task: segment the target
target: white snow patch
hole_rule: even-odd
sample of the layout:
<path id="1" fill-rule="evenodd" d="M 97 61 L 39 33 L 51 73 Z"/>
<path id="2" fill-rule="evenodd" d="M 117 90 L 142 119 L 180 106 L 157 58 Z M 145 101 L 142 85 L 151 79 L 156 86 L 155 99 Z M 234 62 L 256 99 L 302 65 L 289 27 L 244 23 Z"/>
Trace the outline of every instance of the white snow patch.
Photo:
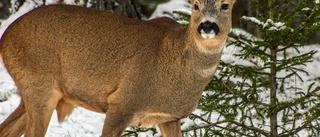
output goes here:
<path id="1" fill-rule="evenodd" d="M 242 18 L 246 20 L 250 21 L 259 25 L 263 25 L 264 23 L 256 18 L 255 17 L 251 17 L 243 16 Z"/>
<path id="2" fill-rule="evenodd" d="M 306 7 L 300 10 L 304 11 L 307 11 L 312 10 L 308 7 Z"/>
<path id="3" fill-rule="evenodd" d="M 180 121 L 183 123 L 181 127 L 181 130 L 186 130 L 191 127 L 196 125 L 196 123 L 192 120 L 189 118 L 185 118 Z"/>
<path id="4" fill-rule="evenodd" d="M 170 13 L 172 14 L 174 10 L 185 9 L 186 9 L 185 12 L 188 13 L 188 11 L 191 11 L 191 6 L 189 2 L 187 1 L 189 0 L 172 0 L 168 2 L 163 4 L 158 5 L 156 9 L 152 15 L 151 14 L 150 19 L 152 19 L 165 16 L 170 17 L 172 17 L 166 14 L 163 13 Z"/>
<path id="5" fill-rule="evenodd" d="M 183 9 L 176 9 L 173 11 L 178 12 L 188 15 L 191 15 L 192 14 L 191 10 Z"/>
<path id="6" fill-rule="evenodd" d="M 139 132 L 138 137 L 154 137 L 153 134 L 153 132 L 151 131 L 147 131 L 147 132 L 140 133 Z"/>
<path id="7" fill-rule="evenodd" d="M 46 0 L 45 3 L 45 5 L 50 5 L 58 3 L 57 2 L 57 0 Z"/>

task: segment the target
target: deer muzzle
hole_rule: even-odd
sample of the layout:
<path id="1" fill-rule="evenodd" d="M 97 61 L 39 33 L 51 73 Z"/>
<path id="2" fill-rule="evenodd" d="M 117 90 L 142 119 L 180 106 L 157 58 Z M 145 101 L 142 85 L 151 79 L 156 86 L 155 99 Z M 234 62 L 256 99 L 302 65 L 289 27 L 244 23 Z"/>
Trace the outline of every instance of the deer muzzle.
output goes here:
<path id="1" fill-rule="evenodd" d="M 200 23 L 200 25 L 198 27 L 198 33 L 205 39 L 210 39 L 215 37 L 220 31 L 220 29 L 218 25 L 214 22 L 208 21 L 207 21 Z"/>

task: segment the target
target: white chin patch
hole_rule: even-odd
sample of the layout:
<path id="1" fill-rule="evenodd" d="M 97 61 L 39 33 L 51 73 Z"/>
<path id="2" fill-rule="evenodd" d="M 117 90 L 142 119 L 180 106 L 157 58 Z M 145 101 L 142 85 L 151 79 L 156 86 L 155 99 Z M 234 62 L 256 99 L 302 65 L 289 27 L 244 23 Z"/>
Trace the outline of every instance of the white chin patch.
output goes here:
<path id="1" fill-rule="evenodd" d="M 201 36 L 205 39 L 211 39 L 215 37 L 216 35 L 213 29 L 210 33 L 205 33 L 202 29 L 201 31 Z"/>

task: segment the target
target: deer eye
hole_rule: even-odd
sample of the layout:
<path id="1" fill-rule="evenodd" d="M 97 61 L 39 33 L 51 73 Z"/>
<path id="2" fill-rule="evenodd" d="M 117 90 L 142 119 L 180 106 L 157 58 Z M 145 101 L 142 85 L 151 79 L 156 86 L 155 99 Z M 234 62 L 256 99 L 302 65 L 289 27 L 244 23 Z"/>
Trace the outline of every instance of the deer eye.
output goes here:
<path id="1" fill-rule="evenodd" d="M 199 10 L 199 5 L 197 3 L 193 5 L 194 9 L 195 10 Z"/>
<path id="2" fill-rule="evenodd" d="M 230 7 L 229 6 L 228 4 L 222 4 L 221 7 L 221 9 L 226 10 Z"/>

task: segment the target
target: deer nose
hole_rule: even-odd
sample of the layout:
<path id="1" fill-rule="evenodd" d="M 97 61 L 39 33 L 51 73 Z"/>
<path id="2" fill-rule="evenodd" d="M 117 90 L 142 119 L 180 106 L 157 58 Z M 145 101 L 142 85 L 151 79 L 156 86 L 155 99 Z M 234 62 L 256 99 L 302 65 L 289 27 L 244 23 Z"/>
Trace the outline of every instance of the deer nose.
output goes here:
<path id="1" fill-rule="evenodd" d="M 212 38 L 220 32 L 219 26 L 214 22 L 207 21 L 200 23 L 200 24 L 198 28 L 198 33 L 201 34 L 202 37 L 208 39 L 208 38 Z"/>

